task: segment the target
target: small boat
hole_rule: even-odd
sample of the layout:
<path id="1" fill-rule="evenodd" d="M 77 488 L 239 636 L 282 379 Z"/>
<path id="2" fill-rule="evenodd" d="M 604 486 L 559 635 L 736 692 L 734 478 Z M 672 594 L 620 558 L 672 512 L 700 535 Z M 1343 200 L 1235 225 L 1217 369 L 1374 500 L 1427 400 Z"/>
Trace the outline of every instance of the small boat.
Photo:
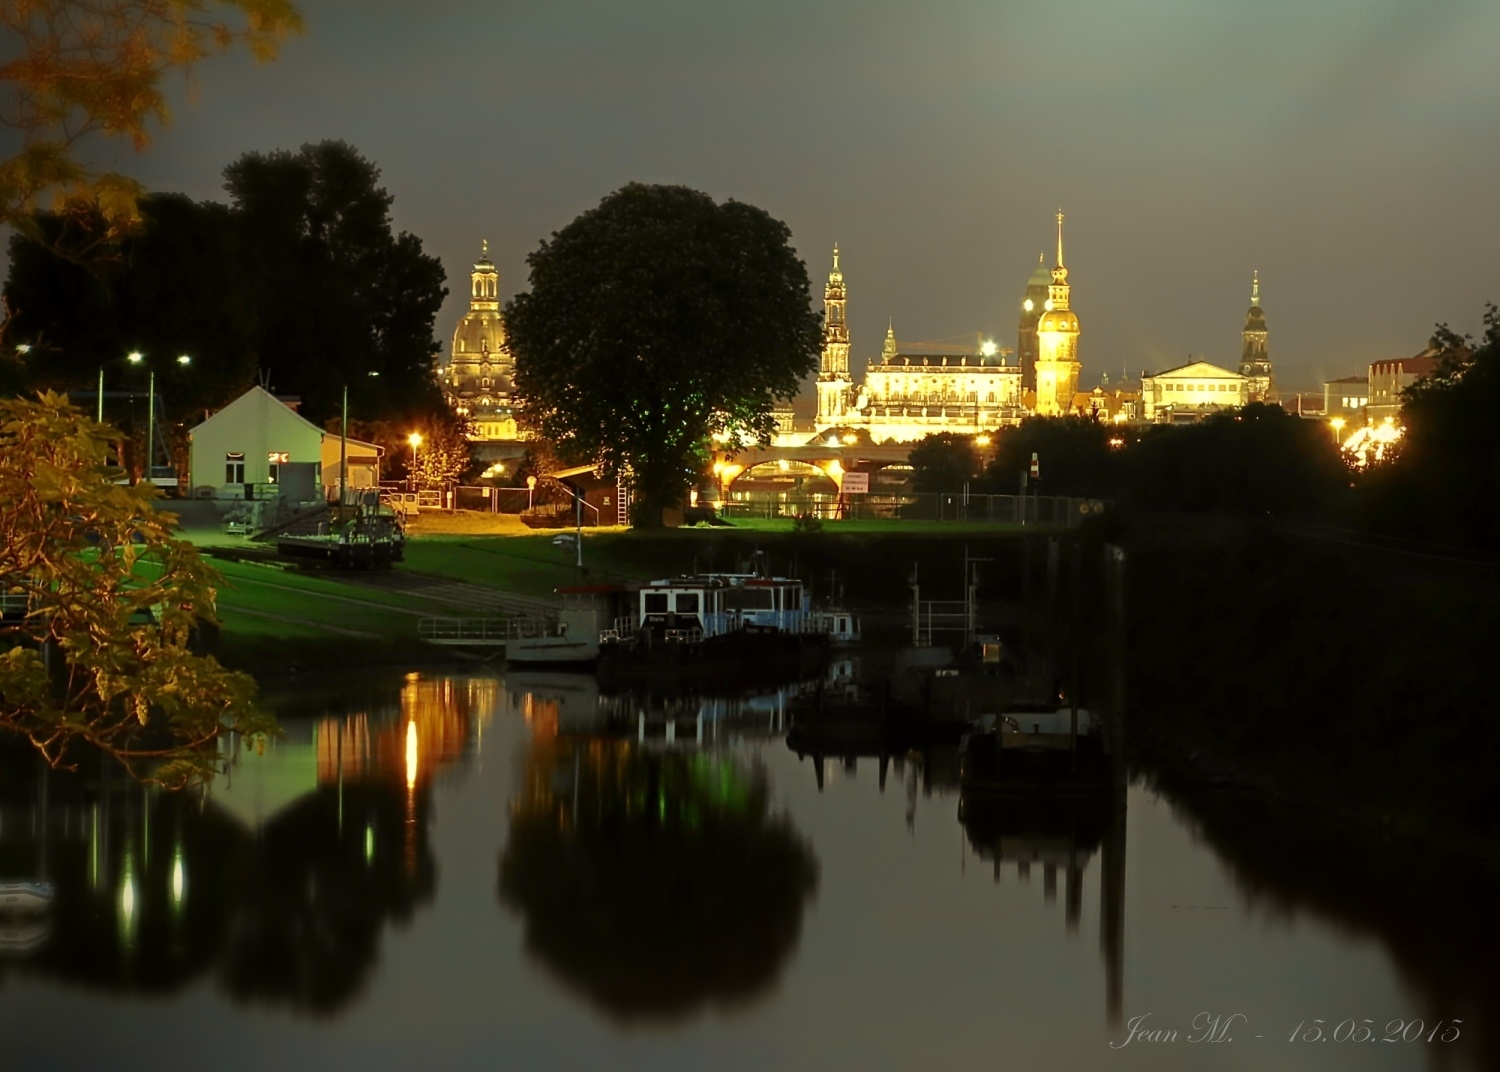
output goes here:
<path id="1" fill-rule="evenodd" d="M 1110 758 L 1100 721 L 1086 709 L 1045 704 L 1013 705 L 1005 714 L 986 714 L 975 720 L 960 744 L 962 785 L 966 791 L 1008 793 L 1091 793 L 1108 784 Z"/>
<path id="2" fill-rule="evenodd" d="M 39 881 L 0 881 L 0 913 L 11 914 L 44 912 L 50 908 L 54 895 L 54 889 L 51 883 Z"/>

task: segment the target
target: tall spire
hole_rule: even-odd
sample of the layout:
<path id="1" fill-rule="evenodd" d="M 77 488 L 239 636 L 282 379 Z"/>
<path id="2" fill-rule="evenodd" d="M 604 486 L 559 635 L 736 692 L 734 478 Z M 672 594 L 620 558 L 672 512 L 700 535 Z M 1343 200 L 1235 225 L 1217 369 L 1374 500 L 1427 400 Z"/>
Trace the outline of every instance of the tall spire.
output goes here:
<path id="1" fill-rule="evenodd" d="M 482 243 L 481 260 L 488 260 L 488 243 L 487 239 L 482 239 Z"/>
<path id="2" fill-rule="evenodd" d="M 1058 231 L 1057 246 L 1057 266 L 1062 267 L 1065 265 L 1063 252 L 1063 227 L 1064 215 L 1060 207 L 1056 215 Z"/>
<path id="3" fill-rule="evenodd" d="M 1252 307 L 1259 307 L 1260 305 L 1258 270 L 1253 270 L 1252 294 L 1251 303 Z"/>
<path id="4" fill-rule="evenodd" d="M 835 242 L 833 248 L 833 272 L 840 272 L 839 259 L 839 247 L 837 242 Z"/>

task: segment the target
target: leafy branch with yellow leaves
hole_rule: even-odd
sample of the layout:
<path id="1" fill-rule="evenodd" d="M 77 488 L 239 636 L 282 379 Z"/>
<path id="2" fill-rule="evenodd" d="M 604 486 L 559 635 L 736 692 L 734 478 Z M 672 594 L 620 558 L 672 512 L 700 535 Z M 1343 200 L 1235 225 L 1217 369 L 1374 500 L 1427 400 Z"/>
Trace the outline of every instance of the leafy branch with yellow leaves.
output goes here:
<path id="1" fill-rule="evenodd" d="M 0 588 L 5 616 L 0 621 L 0 729 L 25 735 L 53 766 L 72 766 L 90 746 L 116 758 L 138 776 L 176 787 L 201 781 L 222 765 L 218 739 L 232 732 L 252 737 L 276 732 L 274 722 L 252 706 L 253 680 L 191 650 L 195 633 L 212 620 L 218 577 L 190 543 L 173 537 L 174 515 L 156 510 L 154 486 L 118 484 L 119 472 L 107 465 L 108 448 L 119 433 L 90 419 L 61 396 L 48 393 L 33 400 L 0 400 Z"/>
<path id="2" fill-rule="evenodd" d="M 64 253 L 83 257 L 130 231 L 140 222 L 136 204 L 142 188 L 125 175 L 99 170 L 80 156 L 80 150 L 91 136 L 128 140 L 138 151 L 149 143 L 153 130 L 170 119 L 163 79 L 171 71 L 187 72 L 201 59 L 242 46 L 261 62 L 274 58 L 283 40 L 302 29 L 302 15 L 290 0 L 4 0 L 0 14 L 0 124 L 19 132 L 19 151 L 0 161 L 0 224 L 11 224 L 29 237 L 38 238 L 30 216 L 43 208 L 80 221 Z"/>

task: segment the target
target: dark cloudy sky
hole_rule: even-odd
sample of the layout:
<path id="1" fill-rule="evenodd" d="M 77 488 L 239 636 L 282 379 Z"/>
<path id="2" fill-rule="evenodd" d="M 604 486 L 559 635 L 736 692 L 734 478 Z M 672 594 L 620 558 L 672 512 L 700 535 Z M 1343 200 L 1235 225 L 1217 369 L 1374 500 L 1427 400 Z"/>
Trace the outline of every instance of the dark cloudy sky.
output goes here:
<path id="1" fill-rule="evenodd" d="M 437 329 L 447 348 L 481 238 L 490 239 L 505 297 L 526 287 L 524 257 L 540 240 L 628 180 L 680 183 L 759 205 L 788 223 L 820 296 L 832 242 L 842 244 L 856 369 L 878 352 L 888 316 L 904 341 L 983 334 L 1013 346 L 1021 288 L 1041 249 L 1052 247 L 1054 211 L 1064 208 L 1086 386 L 1104 371 L 1163 369 L 1191 355 L 1233 363 L 1254 269 L 1260 269 L 1276 367 L 1293 386 L 1362 371 L 1369 360 L 1415 353 L 1438 320 L 1475 332 L 1486 300 L 1500 299 L 1500 4 L 1492 0 L 929 0 L 762 0 L 734 5 L 701 1 L 304 0 L 309 30 L 267 68 L 237 58 L 204 64 L 169 128 L 144 157 L 116 160 L 154 188 L 218 198 L 220 169 L 240 153 L 345 138 L 381 167 L 398 222 L 444 261 L 452 293 Z"/>

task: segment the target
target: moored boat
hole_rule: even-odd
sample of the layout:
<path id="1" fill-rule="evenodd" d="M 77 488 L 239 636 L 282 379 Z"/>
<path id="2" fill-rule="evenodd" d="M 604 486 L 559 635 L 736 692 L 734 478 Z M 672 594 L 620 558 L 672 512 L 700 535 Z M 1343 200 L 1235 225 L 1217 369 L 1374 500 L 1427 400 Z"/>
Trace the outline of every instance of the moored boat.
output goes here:
<path id="1" fill-rule="evenodd" d="M 636 598 L 637 614 L 621 618 L 600 633 L 600 662 L 616 668 L 685 667 L 767 668 L 794 665 L 810 667 L 819 663 L 830 639 L 825 622 L 812 614 L 809 595 L 800 579 L 743 574 L 713 573 L 654 580 L 642 586 Z"/>

